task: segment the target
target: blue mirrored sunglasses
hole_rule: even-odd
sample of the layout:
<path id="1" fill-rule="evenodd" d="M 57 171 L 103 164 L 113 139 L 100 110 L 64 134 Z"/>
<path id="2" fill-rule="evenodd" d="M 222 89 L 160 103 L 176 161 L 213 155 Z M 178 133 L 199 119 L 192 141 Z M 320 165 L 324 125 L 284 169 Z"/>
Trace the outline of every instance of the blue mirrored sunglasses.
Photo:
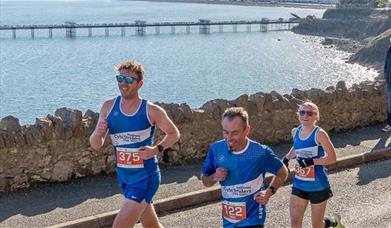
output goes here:
<path id="1" fill-rule="evenodd" d="M 128 76 L 130 77 L 120 75 L 116 75 L 116 79 L 118 83 L 123 83 L 121 82 L 125 81 L 125 83 L 130 84 L 132 84 L 134 80 L 135 81 L 138 79 Z"/>
<path id="2" fill-rule="evenodd" d="M 312 117 L 314 115 L 316 115 L 316 112 L 311 111 L 299 110 L 298 113 L 300 116 L 305 116 L 307 113 L 307 116 Z"/>

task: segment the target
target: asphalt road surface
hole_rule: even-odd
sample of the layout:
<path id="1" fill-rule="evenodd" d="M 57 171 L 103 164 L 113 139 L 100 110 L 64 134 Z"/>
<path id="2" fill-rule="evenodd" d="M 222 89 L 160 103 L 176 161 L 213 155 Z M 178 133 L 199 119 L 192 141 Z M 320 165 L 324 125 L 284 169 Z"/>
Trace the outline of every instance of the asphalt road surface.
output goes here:
<path id="1" fill-rule="evenodd" d="M 346 228 L 368 227 L 375 228 L 391 228 L 391 160 L 377 162 L 366 164 L 356 168 L 329 175 L 329 177 L 334 195 L 328 202 L 326 214 L 330 215 L 334 212 L 339 213 Z M 161 223 L 166 227 L 176 227 L 180 228 L 197 227 L 221 227 L 221 203 L 215 202 L 210 204 L 200 206 L 185 210 L 181 210 L 167 215 L 162 215 L 160 218 Z M 266 221 L 266 227 L 289 227 L 289 211 L 288 207 L 291 188 L 291 185 L 281 187 L 278 191 L 270 200 L 268 206 L 268 213 Z M 310 220 L 310 209 L 308 206 L 305 216 L 303 227 L 311 227 Z"/>

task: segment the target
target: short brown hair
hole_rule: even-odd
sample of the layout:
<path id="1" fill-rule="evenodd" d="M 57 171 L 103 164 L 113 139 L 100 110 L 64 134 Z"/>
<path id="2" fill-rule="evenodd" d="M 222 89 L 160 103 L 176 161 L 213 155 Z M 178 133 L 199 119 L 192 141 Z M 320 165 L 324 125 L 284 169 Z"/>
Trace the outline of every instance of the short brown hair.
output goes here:
<path id="1" fill-rule="evenodd" d="M 240 107 L 233 107 L 226 109 L 224 113 L 223 114 L 223 119 L 226 118 L 227 118 L 230 120 L 231 120 L 236 117 L 242 118 L 241 119 L 243 123 L 244 123 L 246 127 L 249 126 L 248 114 L 246 110 L 244 108 Z"/>
<path id="2" fill-rule="evenodd" d="M 125 61 L 120 63 L 114 67 L 114 71 L 119 72 L 123 69 L 131 71 L 137 74 L 137 80 L 139 81 L 143 80 L 144 76 L 144 69 L 142 65 L 136 61 L 132 60 L 128 61 Z"/>

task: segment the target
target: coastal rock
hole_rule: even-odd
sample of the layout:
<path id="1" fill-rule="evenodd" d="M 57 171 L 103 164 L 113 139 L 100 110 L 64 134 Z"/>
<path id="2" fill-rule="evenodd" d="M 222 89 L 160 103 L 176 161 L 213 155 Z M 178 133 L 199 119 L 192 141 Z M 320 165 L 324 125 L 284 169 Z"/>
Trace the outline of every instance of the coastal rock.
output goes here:
<path id="1" fill-rule="evenodd" d="M 54 127 L 52 122 L 49 118 L 45 117 L 38 117 L 37 116 L 35 125 L 39 127 L 42 130 L 45 140 L 51 140 L 53 137 L 53 131 Z"/>
<path id="2" fill-rule="evenodd" d="M 15 117 L 11 116 L 7 116 L 2 119 L 1 118 L 0 125 L 0 130 L 5 131 L 9 133 L 14 134 L 18 133 L 22 131 L 22 128 L 20 124 L 19 123 L 19 119 Z"/>
<path id="3" fill-rule="evenodd" d="M 222 139 L 221 126 L 221 117 L 226 108 L 237 106 L 245 107 L 248 111 L 251 130 L 249 137 L 266 144 L 291 141 L 291 129 L 297 125 L 297 106 L 306 100 L 312 100 L 318 105 L 321 113 L 319 125 L 327 131 L 336 132 L 385 121 L 386 117 L 386 104 L 385 81 L 372 82 L 368 81 L 347 88 L 346 83 L 342 81 L 335 86 L 331 86 L 323 90 L 313 88 L 302 91 L 294 88 L 291 94 L 282 95 L 274 91 L 270 93 L 258 93 L 250 95 L 243 95 L 233 100 L 216 99 L 205 103 L 201 108 L 192 109 L 186 104 L 160 104 L 174 121 L 181 133 L 181 140 L 166 150 L 159 160 L 168 165 L 185 163 L 203 159 L 206 154 L 211 143 L 218 140 Z M 20 126 L 16 117 L 7 117 L 0 122 L 0 145 L 5 145 L 0 147 L 0 191 L 6 191 L 29 187 L 32 182 L 48 182 L 64 181 L 80 177 L 102 173 L 115 173 L 115 159 L 112 146 L 108 136 L 102 148 L 96 151 L 90 147 L 88 139 L 96 125 L 99 114 L 88 110 L 82 118 L 80 111 L 66 108 L 62 108 L 56 112 L 56 116 L 38 117 L 35 124 Z M 163 138 L 162 132 L 158 130 L 156 134 L 156 143 Z"/>
<path id="4" fill-rule="evenodd" d="M 59 161 L 59 162 L 55 164 L 51 178 L 53 181 L 57 181 L 61 182 L 64 181 L 69 180 L 72 175 L 73 168 L 73 164 L 69 161 Z"/>
<path id="5" fill-rule="evenodd" d="M 64 132 L 65 136 L 67 139 L 71 138 L 74 133 L 77 137 L 77 135 L 81 135 L 80 128 L 82 124 L 82 113 L 81 111 L 67 108 L 63 108 L 57 109 L 55 112 L 55 116 L 56 116 L 60 117 L 63 123 Z"/>

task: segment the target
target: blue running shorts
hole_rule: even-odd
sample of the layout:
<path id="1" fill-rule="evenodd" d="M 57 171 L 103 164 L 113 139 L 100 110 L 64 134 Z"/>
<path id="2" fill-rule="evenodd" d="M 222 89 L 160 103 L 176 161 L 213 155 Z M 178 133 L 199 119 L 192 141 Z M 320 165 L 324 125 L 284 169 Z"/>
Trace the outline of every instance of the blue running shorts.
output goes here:
<path id="1" fill-rule="evenodd" d="M 161 177 L 160 172 L 155 172 L 148 177 L 139 181 L 139 182 L 133 184 L 119 183 L 122 193 L 125 197 L 126 199 L 135 201 L 139 203 L 144 199 L 145 199 L 148 204 L 152 204 L 152 200 L 158 189 L 160 185 L 161 179 Z"/>

